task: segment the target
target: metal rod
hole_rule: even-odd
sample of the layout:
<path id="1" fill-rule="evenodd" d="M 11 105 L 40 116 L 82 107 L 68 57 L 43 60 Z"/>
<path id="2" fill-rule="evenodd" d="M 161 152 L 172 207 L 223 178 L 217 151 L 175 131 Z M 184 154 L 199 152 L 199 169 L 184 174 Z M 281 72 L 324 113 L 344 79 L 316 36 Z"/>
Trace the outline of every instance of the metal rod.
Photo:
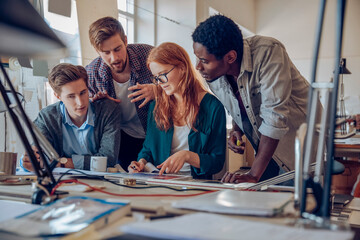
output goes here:
<path id="1" fill-rule="evenodd" d="M 341 57 L 342 43 L 343 29 L 346 0 L 338 0 L 337 3 L 336 36 L 335 57 L 335 62 L 334 66 L 335 70 L 334 79 L 334 84 L 333 95 L 331 105 L 330 114 L 329 133 L 327 153 L 327 159 L 324 177 L 323 200 L 324 200 L 319 212 L 319 216 L 326 217 L 330 217 L 330 199 L 329 199 L 331 191 L 331 178 L 333 165 L 334 145 L 334 136 L 336 117 L 337 101 L 339 82 L 339 78 L 340 68 L 339 64 Z"/>
<path id="2" fill-rule="evenodd" d="M 35 155 L 29 142 L 18 118 L 11 107 L 11 102 L 8 95 L 6 90 L 1 80 L 0 81 L 0 91 L 2 95 L 8 112 L 13 122 L 21 140 L 28 154 L 35 172 L 38 176 L 43 176 L 42 172 L 40 170 L 40 165 L 37 160 Z M 2 64 L 1 59 L 0 61 L 0 65 L 1 71 L 3 74 L 6 79 L 7 74 Z M 17 99 L 17 95 L 13 95 L 15 96 L 13 97 Z"/>
<path id="3" fill-rule="evenodd" d="M 0 67 L 4 75 L 4 77 L 14 97 L 17 106 L 20 111 L 22 119 L 25 123 L 28 129 L 33 140 L 35 145 L 39 151 L 40 158 L 42 159 L 44 166 L 44 172 L 41 168 L 39 164 L 25 135 L 20 136 L 22 140 L 26 145 L 25 147 L 29 155 L 31 159 L 34 169 L 38 175 L 38 182 L 43 185 L 43 181 L 45 177 L 51 178 L 49 182 L 51 189 L 56 182 L 52 173 L 52 169 L 50 167 L 48 162 L 47 162 L 43 152 L 41 149 L 40 145 L 31 125 L 30 121 L 27 116 L 19 100 L 15 90 L 3 66 L 0 61 Z M 13 114 L 12 116 L 13 120 L 16 119 L 19 124 L 16 128 L 22 128 L 20 129 L 17 130 L 24 132 L 17 117 L 10 107 L 10 102 L 8 98 L 7 105 L 8 111 Z M 3 90 L 5 92 L 5 88 L 2 86 Z M 4 92 L 3 95 L 6 95 Z"/>
<path id="4" fill-rule="evenodd" d="M 326 5 L 326 0 L 321 0 L 318 16 L 319 16 L 317 24 L 315 39 L 315 48 L 313 58 L 312 66 L 312 70 L 310 79 L 310 83 L 311 85 L 316 82 L 316 76 L 318 60 L 318 55 L 319 55 L 321 39 L 324 16 Z M 309 88 L 308 107 L 308 113 L 312 100 L 312 94 L 313 88 Z M 306 116 L 309 117 L 309 116 L 310 115 Z"/>
<path id="5" fill-rule="evenodd" d="M 317 68 L 318 58 L 320 47 L 322 31 L 324 16 L 326 4 L 326 0 L 322 0 L 320 3 L 319 13 L 318 18 L 315 39 L 315 46 L 312 65 L 312 72 L 310 81 L 310 85 L 312 86 L 316 81 L 316 74 Z M 301 198 L 300 215 L 302 216 L 306 209 L 307 185 L 308 180 L 309 176 L 309 165 L 306 166 L 306 161 L 306 150 L 304 153 L 304 164 L 303 181 L 301 195 L 300 193 Z M 308 104 L 308 108 L 307 123 L 310 123 L 311 123 L 310 118 L 312 110 L 311 107 L 313 103 L 313 94 L 314 90 L 311 86 L 309 91 Z M 308 136 L 312 131 L 309 130 L 309 124 L 308 125 L 305 146 L 308 146 L 307 143 Z"/>
<path id="6" fill-rule="evenodd" d="M 314 182 L 320 183 L 321 176 L 324 159 L 324 154 L 323 154 L 325 150 L 328 128 L 327 122 L 329 113 L 329 103 L 328 105 L 329 99 L 329 89 L 326 89 L 325 95 L 324 98 L 324 108 L 321 118 L 320 131 L 319 136 L 317 153 L 316 158 L 316 162 L 317 164 L 315 170 L 314 178 Z"/>

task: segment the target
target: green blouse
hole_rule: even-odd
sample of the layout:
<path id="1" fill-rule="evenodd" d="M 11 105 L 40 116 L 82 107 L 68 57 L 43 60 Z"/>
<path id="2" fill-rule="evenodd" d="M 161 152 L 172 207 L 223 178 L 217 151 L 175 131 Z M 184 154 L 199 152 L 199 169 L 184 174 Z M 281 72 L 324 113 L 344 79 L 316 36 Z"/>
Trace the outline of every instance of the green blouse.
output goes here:
<path id="1" fill-rule="evenodd" d="M 199 155 L 200 161 L 200 168 L 191 167 L 191 173 L 194 178 L 208 179 L 212 179 L 212 175 L 222 170 L 225 159 L 226 143 L 226 119 L 224 107 L 217 98 L 208 93 L 202 99 L 195 127 L 197 131 L 191 129 L 188 138 L 189 150 Z M 152 163 L 156 166 L 165 161 L 170 155 L 171 148 L 174 129 L 173 127 L 166 131 L 160 130 L 157 126 L 154 117 L 153 112 L 155 105 L 155 100 L 149 105 L 148 126 L 145 140 L 143 147 L 138 156 L 138 161 L 142 158 Z"/>

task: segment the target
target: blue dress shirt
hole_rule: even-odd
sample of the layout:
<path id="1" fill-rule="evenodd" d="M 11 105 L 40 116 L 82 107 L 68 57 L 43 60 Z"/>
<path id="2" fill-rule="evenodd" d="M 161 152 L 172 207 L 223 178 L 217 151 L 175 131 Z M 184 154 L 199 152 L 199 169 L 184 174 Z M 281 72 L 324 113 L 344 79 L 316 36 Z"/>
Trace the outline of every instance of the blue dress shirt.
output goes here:
<path id="1" fill-rule="evenodd" d="M 61 101 L 60 107 L 62 118 L 63 150 L 64 153 L 67 158 L 72 158 L 74 165 L 74 169 L 83 169 L 84 164 L 84 160 L 83 155 L 92 155 L 96 153 L 94 130 L 95 115 L 93 110 L 91 104 L 89 104 L 86 121 L 78 128 L 72 121 L 66 110 L 65 106 Z M 27 170 L 23 167 L 22 160 L 23 157 L 21 157 L 20 161 L 20 165 L 25 171 Z"/>
<path id="2" fill-rule="evenodd" d="M 95 115 L 90 103 L 89 106 L 86 121 L 78 128 L 72 121 L 66 110 L 65 106 L 61 101 L 60 107 L 61 113 L 63 117 L 62 131 L 63 135 L 63 149 L 65 156 L 73 159 L 75 169 L 83 169 L 83 158 L 78 158 L 72 156 L 74 155 L 92 155 L 97 152 L 95 144 L 94 127 Z"/>

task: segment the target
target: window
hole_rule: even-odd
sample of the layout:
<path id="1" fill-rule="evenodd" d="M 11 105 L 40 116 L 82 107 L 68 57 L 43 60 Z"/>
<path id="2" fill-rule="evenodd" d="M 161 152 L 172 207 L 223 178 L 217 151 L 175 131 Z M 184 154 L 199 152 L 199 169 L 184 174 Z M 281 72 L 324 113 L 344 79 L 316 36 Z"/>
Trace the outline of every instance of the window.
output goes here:
<path id="1" fill-rule="evenodd" d="M 135 38 L 135 34 L 134 27 L 135 29 L 134 22 L 135 15 L 134 12 L 134 2 L 131 2 L 127 0 L 117 0 L 119 13 L 118 18 L 119 22 L 121 23 L 127 36 L 128 43 L 134 43 Z"/>
<path id="2" fill-rule="evenodd" d="M 49 0 L 43 0 L 44 8 L 44 18 L 45 20 L 53 30 L 58 37 L 63 41 L 68 48 L 69 54 L 67 58 L 61 60 L 61 62 L 65 62 L 70 63 L 76 65 L 82 65 L 81 56 L 81 51 L 79 33 L 77 12 L 76 9 L 76 0 L 71 0 L 71 13 L 70 17 L 65 16 L 54 13 L 48 11 L 49 7 Z"/>

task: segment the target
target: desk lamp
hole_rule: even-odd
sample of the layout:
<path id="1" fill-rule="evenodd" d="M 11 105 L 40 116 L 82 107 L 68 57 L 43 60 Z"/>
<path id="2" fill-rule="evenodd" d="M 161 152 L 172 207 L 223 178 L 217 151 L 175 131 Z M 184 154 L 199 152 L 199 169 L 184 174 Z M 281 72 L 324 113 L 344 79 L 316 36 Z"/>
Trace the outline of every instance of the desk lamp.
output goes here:
<path id="1" fill-rule="evenodd" d="M 346 59 L 344 58 L 343 57 L 340 61 L 340 78 L 339 85 L 340 89 L 339 94 L 339 117 L 342 119 L 346 119 L 346 115 L 344 97 L 344 88 L 343 75 L 346 74 L 351 74 L 351 73 L 346 67 Z M 345 122 L 340 125 L 341 130 L 341 134 L 346 134 L 346 122 Z"/>
<path id="2" fill-rule="evenodd" d="M 66 55 L 66 47 L 53 32 L 29 2 L 28 0 L 0 0 L 0 55 L 18 57 L 29 57 L 42 58 L 54 56 L 58 58 Z M 55 150 L 51 146 L 46 139 L 28 118 L 17 96 L 14 88 L 0 60 L 0 67 L 4 77 L 4 82 L 0 81 L 0 91 L 7 109 L 18 133 L 31 161 L 34 171 L 37 176 L 38 189 L 34 193 L 32 197 L 32 202 L 36 204 L 42 203 L 46 192 L 50 192 L 53 188 L 56 182 L 52 174 L 52 170 L 56 166 L 58 156 Z M 37 160 L 29 141 L 26 136 L 24 128 L 21 124 L 20 120 L 25 123 L 26 130 L 28 130 L 34 144 L 39 151 L 39 154 L 44 164 L 44 168 L 41 168 L 40 164 Z M 5 82 L 12 93 L 15 102 L 11 102 L 5 88 Z M 45 157 L 45 153 L 48 158 L 53 161 L 49 164 Z"/>

